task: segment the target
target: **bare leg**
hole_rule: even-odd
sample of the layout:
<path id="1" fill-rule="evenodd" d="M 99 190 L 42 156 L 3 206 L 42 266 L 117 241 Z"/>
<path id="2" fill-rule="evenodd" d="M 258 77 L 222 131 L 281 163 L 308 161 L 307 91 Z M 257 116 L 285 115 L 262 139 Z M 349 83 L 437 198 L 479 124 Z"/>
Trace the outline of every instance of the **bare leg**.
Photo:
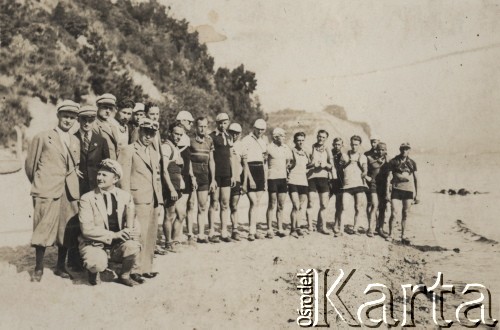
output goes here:
<path id="1" fill-rule="evenodd" d="M 230 205 L 231 215 L 232 231 L 233 235 L 238 232 L 239 219 L 238 214 L 238 210 L 237 208 L 239 203 L 240 197 L 240 195 L 233 195 L 231 196 Z"/>
<path id="2" fill-rule="evenodd" d="M 314 208 L 315 204 L 313 200 L 316 193 L 314 192 L 309 192 L 308 195 L 308 200 L 306 212 L 306 216 L 308 225 L 308 228 L 311 229 L 313 228 L 313 223 L 315 219 L 314 218 Z"/>
<path id="3" fill-rule="evenodd" d="M 207 211 L 208 195 L 208 191 L 197 191 L 198 209 L 197 219 L 198 221 L 198 238 L 201 239 L 205 239 L 205 225 L 207 221 Z M 189 218 L 189 211 L 188 213 L 188 220 Z"/>
<path id="4" fill-rule="evenodd" d="M 186 221 L 187 227 L 187 233 L 188 237 L 192 237 L 193 235 L 193 228 L 195 221 L 197 217 L 196 206 L 196 192 L 192 192 L 188 195 L 187 206 L 187 217 Z"/>
<path id="5" fill-rule="evenodd" d="M 329 192 L 324 192 L 326 193 L 319 193 L 319 202 L 320 206 L 318 214 L 318 230 L 322 231 L 327 232 L 326 211 L 328 205 L 329 199 Z"/>
<path id="6" fill-rule="evenodd" d="M 248 192 L 248 197 L 250 202 L 249 213 L 249 221 L 250 225 L 249 232 L 250 235 L 255 235 L 256 233 L 256 229 L 258 214 L 258 208 L 263 192 L 261 191 L 257 191 L 259 192 Z"/>
<path id="7" fill-rule="evenodd" d="M 291 217 L 291 233 L 293 233 L 295 229 L 299 228 L 298 227 L 298 220 L 300 216 L 300 208 L 301 208 L 299 196 L 298 192 L 292 192 L 291 191 L 290 196 L 292 203 L 292 209 L 290 217 Z"/>
<path id="8" fill-rule="evenodd" d="M 300 194 L 299 197 L 299 203 L 300 207 L 299 208 L 299 212 L 297 213 L 297 217 L 296 228 L 300 228 L 300 226 L 299 222 L 303 221 L 304 217 L 305 217 L 304 212 L 306 209 L 306 208 L 308 201 L 308 194 Z M 310 232 L 312 232 L 314 228 L 311 223 L 311 226 L 308 226 L 309 233 Z"/>
<path id="9" fill-rule="evenodd" d="M 219 210 L 219 199 L 220 189 L 218 186 L 213 193 L 211 195 L 211 199 L 209 211 L 209 232 L 208 236 L 211 237 L 215 235 L 215 224 L 220 215 Z"/>
<path id="10" fill-rule="evenodd" d="M 373 236 L 372 224 L 373 224 L 377 227 L 379 227 L 375 224 L 377 223 L 377 211 L 379 208 L 379 204 L 378 197 L 377 193 L 375 193 L 371 192 L 371 207 L 369 207 L 370 211 L 369 215 L 368 216 L 368 234 L 372 234 Z"/>
<path id="11" fill-rule="evenodd" d="M 341 232 L 340 227 L 341 217 L 343 208 L 342 201 L 342 193 L 337 193 L 335 196 L 335 219 L 334 230 L 338 232 Z"/>
<path id="12" fill-rule="evenodd" d="M 287 194 L 285 193 L 278 193 L 277 204 L 277 219 L 278 231 L 283 232 L 283 216 L 284 206 L 286 199 Z"/>
<path id="13" fill-rule="evenodd" d="M 187 202 L 189 198 L 189 195 L 184 195 L 176 202 L 175 206 L 175 210 L 176 218 L 173 223 L 173 230 L 172 237 L 173 241 L 175 241 L 179 242 L 182 234 L 183 232 L 183 224 L 186 217 Z"/>
<path id="14" fill-rule="evenodd" d="M 344 192 L 346 193 L 342 193 L 342 207 L 343 211 L 340 218 L 339 225 L 340 231 L 342 231 L 341 225 L 343 224 L 341 223 L 346 223 L 347 218 L 346 220 L 347 213 L 345 212 L 344 211 L 348 209 L 348 205 L 349 206 L 353 207 L 350 205 L 353 198 L 351 194 Z"/>
<path id="15" fill-rule="evenodd" d="M 406 226 L 406 222 L 412 203 L 412 199 L 406 199 L 402 201 L 403 207 L 402 205 L 402 210 L 401 229 L 401 237 L 402 241 L 405 240 L 406 240 L 405 231 Z"/>
<path id="16" fill-rule="evenodd" d="M 163 230 L 165 238 L 166 246 L 167 248 L 172 242 L 172 231 L 173 223 L 176 217 L 175 206 L 175 204 L 169 207 L 165 210 L 165 214 L 163 224 Z"/>
<path id="17" fill-rule="evenodd" d="M 401 201 L 396 199 L 392 199 L 391 202 L 391 216 L 389 220 L 389 238 L 392 238 L 393 232 L 393 227 L 394 221 L 398 216 L 399 218 L 399 210 L 402 206 L 401 205 Z"/>
<path id="18" fill-rule="evenodd" d="M 361 193 L 357 193 L 354 195 L 355 205 L 355 209 L 354 222 L 353 229 L 356 233 L 358 223 L 358 219 L 362 213 L 362 217 L 366 215 L 366 193 L 364 192 L 359 192 Z"/>
<path id="19" fill-rule="evenodd" d="M 230 208 L 229 210 L 230 198 L 231 188 L 229 187 L 224 187 L 220 188 L 220 196 L 221 218 L 221 237 L 224 238 L 228 237 L 229 235 L 227 228 L 228 224 L 230 220 Z"/>
<path id="20" fill-rule="evenodd" d="M 267 221 L 268 233 L 272 235 L 273 234 L 272 225 L 276 218 L 277 198 L 278 200 L 277 193 L 275 192 L 269 193 L 269 198 L 267 212 Z"/>

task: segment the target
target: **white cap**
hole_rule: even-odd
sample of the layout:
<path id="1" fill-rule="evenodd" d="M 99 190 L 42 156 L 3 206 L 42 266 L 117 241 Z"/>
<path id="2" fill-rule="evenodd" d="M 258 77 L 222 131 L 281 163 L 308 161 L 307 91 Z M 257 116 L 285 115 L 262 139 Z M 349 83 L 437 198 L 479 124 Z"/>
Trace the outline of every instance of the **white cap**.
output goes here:
<path id="1" fill-rule="evenodd" d="M 380 141 L 380 137 L 376 134 L 372 134 L 370 138 L 370 141 L 375 140 L 376 140 Z"/>
<path id="2" fill-rule="evenodd" d="M 145 111 L 145 105 L 142 103 L 135 103 L 135 105 L 133 109 L 133 113 L 140 111 Z"/>
<path id="3" fill-rule="evenodd" d="M 278 136 L 285 136 L 286 134 L 285 130 L 281 128 L 275 128 L 272 133 L 272 135 L 273 137 Z"/>
<path id="4" fill-rule="evenodd" d="M 260 129 L 264 129 L 265 130 L 267 126 L 266 122 L 262 119 L 257 119 L 254 124 L 254 128 Z"/>
<path id="5" fill-rule="evenodd" d="M 216 120 L 217 122 L 227 120 L 229 120 L 229 117 L 227 113 L 219 113 L 218 115 L 217 113 Z"/>
<path id="6" fill-rule="evenodd" d="M 176 117 L 176 120 L 181 121 L 181 120 L 194 121 L 194 119 L 190 112 L 186 111 L 182 110 L 184 111 L 180 111 Z"/>
<path id="7" fill-rule="evenodd" d="M 237 132 L 240 133 L 242 132 L 242 128 L 240 124 L 236 123 L 231 123 L 229 126 L 228 130 L 231 131 Z"/>

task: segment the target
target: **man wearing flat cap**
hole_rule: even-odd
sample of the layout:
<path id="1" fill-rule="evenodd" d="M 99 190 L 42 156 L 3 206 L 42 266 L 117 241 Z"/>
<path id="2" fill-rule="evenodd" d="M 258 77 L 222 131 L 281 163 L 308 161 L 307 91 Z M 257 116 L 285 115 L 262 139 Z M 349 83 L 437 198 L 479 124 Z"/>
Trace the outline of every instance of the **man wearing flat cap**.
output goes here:
<path id="1" fill-rule="evenodd" d="M 119 139 L 117 130 L 115 126 L 111 124 L 110 120 L 116 108 L 116 97 L 109 93 L 98 96 L 96 100 L 97 108 L 97 119 L 94 123 L 94 127 L 93 128 L 94 132 L 100 135 L 106 139 L 108 146 L 109 150 L 110 158 L 116 160 L 118 155 L 119 147 L 118 143 Z"/>
<path id="2" fill-rule="evenodd" d="M 141 251 L 139 223 L 136 218 L 134 203 L 131 194 L 115 186 L 122 175 L 122 170 L 120 165 L 116 160 L 106 159 L 99 164 L 99 169 L 97 173 L 97 181 L 98 187 L 82 196 L 79 208 L 79 221 L 82 232 L 79 238 L 80 243 L 79 247 L 83 260 L 84 265 L 89 274 L 89 284 L 96 285 L 100 283 L 99 273 L 104 271 L 108 266 L 108 250 L 112 261 L 122 263 L 121 272 L 117 281 L 127 286 L 132 286 L 137 283 L 131 279 L 131 273 L 136 266 Z"/>
<path id="3" fill-rule="evenodd" d="M 74 134 L 80 140 L 80 162 L 79 169 L 82 174 L 82 176 L 79 181 L 80 185 L 80 194 L 82 195 L 96 188 L 97 186 L 97 170 L 101 161 L 110 157 L 108 145 L 106 139 L 92 131 L 93 125 L 96 119 L 97 107 L 90 105 L 84 105 L 80 110 L 78 117 L 78 121 L 80 125 L 80 129 Z"/>
<path id="4" fill-rule="evenodd" d="M 58 126 L 54 129 L 39 133 L 33 139 L 29 147 L 25 164 L 25 170 L 28 178 L 32 185 L 31 192 L 34 208 L 33 218 L 34 226 L 31 244 L 36 249 L 36 263 L 32 281 L 39 282 L 43 275 L 43 264 L 46 247 L 52 246 L 57 243 L 58 247 L 58 257 L 55 274 L 63 278 L 71 278 L 65 267 L 65 261 L 68 247 L 73 247 L 77 242 L 71 240 L 73 233 L 68 231 L 67 225 L 70 220 L 76 216 L 78 207 L 77 202 L 79 198 L 78 166 L 80 159 L 80 144 L 77 138 L 68 132 L 76 121 L 79 110 L 79 104 L 69 100 L 65 100 L 57 105 Z"/>
<path id="5" fill-rule="evenodd" d="M 142 246 L 141 259 L 138 269 L 139 273 L 132 274 L 132 280 L 140 283 L 144 281 L 143 277 L 150 278 L 155 277 L 158 273 L 152 271 L 153 267 L 153 259 L 158 227 L 158 222 L 155 208 L 163 203 L 160 168 L 160 161 L 158 158 L 158 153 L 152 147 L 153 140 L 159 127 L 159 124 L 147 118 L 142 118 L 139 124 L 139 139 L 132 144 L 124 148 L 120 154 L 118 160 L 123 170 L 123 175 L 120 181 L 120 188 L 131 193 L 133 197 L 141 229 L 141 236 L 140 241 Z"/>

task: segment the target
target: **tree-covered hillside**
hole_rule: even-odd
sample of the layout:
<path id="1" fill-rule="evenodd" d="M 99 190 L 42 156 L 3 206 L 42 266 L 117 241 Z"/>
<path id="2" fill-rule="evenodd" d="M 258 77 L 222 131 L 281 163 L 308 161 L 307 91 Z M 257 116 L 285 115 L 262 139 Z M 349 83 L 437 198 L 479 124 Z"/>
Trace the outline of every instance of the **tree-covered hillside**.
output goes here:
<path id="1" fill-rule="evenodd" d="M 189 32 L 187 21 L 173 18 L 166 7 L 153 0 L 138 4 L 129 0 L 112 1 L 99 0 L 62 1 L 52 5 L 45 1 L 27 0 L 0 0 L 0 79 L 0 95 L 3 100 L 1 104 L 0 141 L 15 123 L 29 125 L 29 113 L 23 101 L 23 97 L 39 97 L 43 102 L 55 104 L 58 100 L 68 98 L 83 103 L 90 101 L 94 95 L 110 92 L 116 95 L 119 100 L 130 99 L 159 105 L 162 110 L 162 125 L 172 120 L 179 110 L 189 110 L 194 116 L 207 115 L 213 119 L 218 112 L 226 112 L 246 128 L 255 118 L 264 116 L 257 98 L 254 93 L 257 83 L 254 72 L 246 71 L 243 64 L 234 69 L 222 68 L 214 69 L 214 59 L 207 53 L 207 47 L 199 42 L 197 32 Z M 156 88 L 145 89 L 133 80 L 134 74 L 145 76 L 150 79 Z"/>

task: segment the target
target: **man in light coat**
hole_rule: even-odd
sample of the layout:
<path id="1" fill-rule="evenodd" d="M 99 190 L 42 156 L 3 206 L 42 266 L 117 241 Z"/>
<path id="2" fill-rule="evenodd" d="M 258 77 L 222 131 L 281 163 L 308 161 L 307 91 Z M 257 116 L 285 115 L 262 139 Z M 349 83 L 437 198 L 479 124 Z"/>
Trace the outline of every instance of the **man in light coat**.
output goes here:
<path id="1" fill-rule="evenodd" d="M 123 171 L 123 176 L 119 184 L 122 189 L 131 193 L 133 197 L 141 229 L 141 242 L 142 246 L 141 257 L 139 268 L 141 275 L 134 273 L 132 279 L 137 282 L 145 281 L 142 277 L 151 278 L 155 277 L 158 273 L 152 271 L 153 260 L 158 228 L 158 220 L 155 208 L 163 203 L 161 180 L 160 161 L 157 153 L 152 146 L 154 138 L 159 127 L 159 124 L 147 118 L 142 118 L 139 124 L 139 140 L 124 148 L 121 152 L 118 161 L 122 167 Z"/>
<path id="2" fill-rule="evenodd" d="M 89 283 L 94 286 L 100 283 L 99 273 L 104 271 L 108 265 L 108 256 L 105 250 L 110 250 L 111 261 L 122 262 L 121 273 L 117 281 L 127 286 L 132 286 L 137 283 L 131 279 L 131 273 L 136 266 L 141 251 L 139 223 L 136 218 L 134 203 L 131 194 L 114 186 L 122 175 L 122 169 L 118 162 L 110 159 L 101 161 L 97 175 L 98 187 L 82 196 L 79 209 L 79 219 L 82 232 L 80 238 L 80 253 L 85 267 L 89 273 Z"/>
<path id="3" fill-rule="evenodd" d="M 32 185 L 31 190 L 34 208 L 33 218 L 34 226 L 31 244 L 36 250 L 36 263 L 32 281 L 39 282 L 43 275 L 43 264 L 46 247 L 52 246 L 57 243 L 58 247 L 58 257 L 55 274 L 63 278 L 71 278 L 65 267 L 65 261 L 68 247 L 72 247 L 77 245 L 78 222 L 76 216 L 78 208 L 77 203 L 80 196 L 78 178 L 79 172 L 78 167 L 80 159 L 80 141 L 68 132 L 76 121 L 79 110 L 79 104 L 66 99 L 57 105 L 58 126 L 53 129 L 39 133 L 33 139 L 28 149 L 25 165 L 25 170 L 28 178 Z"/>

